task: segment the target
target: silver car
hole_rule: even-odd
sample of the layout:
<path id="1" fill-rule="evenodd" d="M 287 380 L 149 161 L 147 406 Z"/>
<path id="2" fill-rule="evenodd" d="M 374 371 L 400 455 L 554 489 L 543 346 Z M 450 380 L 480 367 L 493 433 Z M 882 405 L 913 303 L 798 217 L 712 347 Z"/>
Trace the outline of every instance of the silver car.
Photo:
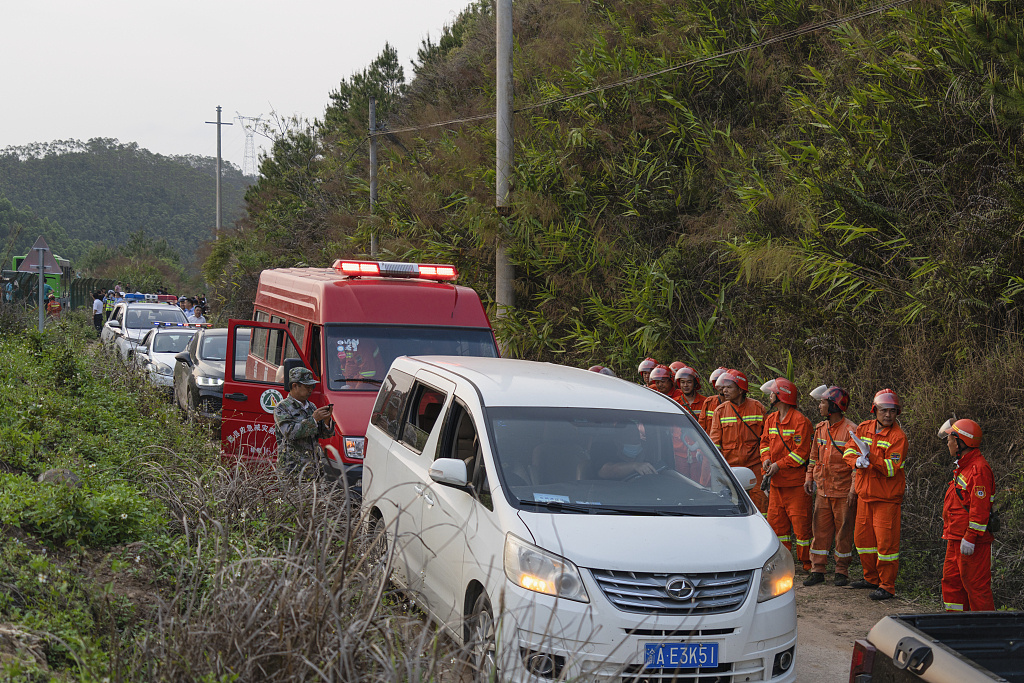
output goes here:
<path id="1" fill-rule="evenodd" d="M 164 323 L 148 331 L 134 350 L 133 359 L 136 365 L 146 372 L 151 382 L 157 386 L 166 389 L 169 396 L 173 394 L 173 377 L 176 354 L 184 350 L 197 331 L 198 327 L 186 327 L 176 323 Z"/>
<path id="2" fill-rule="evenodd" d="M 105 348 L 114 349 L 122 360 L 130 361 L 136 347 L 148 331 L 154 329 L 154 323 L 187 323 L 187 318 L 179 307 L 164 303 L 142 303 L 129 302 L 118 304 L 101 330 L 100 341 Z"/>

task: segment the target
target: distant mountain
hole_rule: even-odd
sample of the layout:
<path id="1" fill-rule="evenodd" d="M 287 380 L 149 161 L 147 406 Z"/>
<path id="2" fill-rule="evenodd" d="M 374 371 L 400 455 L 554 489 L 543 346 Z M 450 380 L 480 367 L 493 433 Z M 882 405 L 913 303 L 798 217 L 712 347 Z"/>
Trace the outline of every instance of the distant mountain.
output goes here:
<path id="1" fill-rule="evenodd" d="M 71 243 L 95 242 L 116 246 L 128 240 L 131 234 L 142 230 L 147 237 L 164 238 L 186 263 L 192 261 L 198 244 L 212 238 L 215 221 L 215 158 L 195 156 L 165 156 L 140 148 L 136 143 L 120 143 L 117 139 L 95 138 L 86 142 L 67 140 L 0 149 L 0 196 L 4 196 L 15 206 L 26 209 L 62 227 Z M 246 178 L 238 167 L 225 162 L 222 169 L 222 211 L 224 225 L 229 226 L 242 215 L 244 194 L 251 180 Z M 77 248 L 71 244 L 65 251 Z M 23 240 L 19 235 L 17 248 Z"/>

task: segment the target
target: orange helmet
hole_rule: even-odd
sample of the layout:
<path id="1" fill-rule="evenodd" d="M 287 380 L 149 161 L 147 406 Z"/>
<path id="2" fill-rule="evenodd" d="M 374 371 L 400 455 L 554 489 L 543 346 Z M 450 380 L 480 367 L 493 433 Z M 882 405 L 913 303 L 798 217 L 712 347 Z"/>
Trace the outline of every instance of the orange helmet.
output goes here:
<path id="1" fill-rule="evenodd" d="M 675 378 L 676 386 L 683 379 L 688 377 L 693 379 L 694 383 L 694 390 L 698 392 L 701 388 L 701 379 L 695 368 L 684 365 L 675 371 Z"/>
<path id="2" fill-rule="evenodd" d="M 828 400 L 841 412 L 845 413 L 849 406 L 849 393 L 844 389 L 837 386 L 831 386 L 826 391 L 823 397 Z"/>
<path id="3" fill-rule="evenodd" d="M 649 380 L 652 382 L 663 379 L 672 379 L 672 373 L 666 365 L 657 365 L 650 373 Z"/>
<path id="4" fill-rule="evenodd" d="M 960 441 L 968 448 L 976 448 L 980 447 L 982 436 L 982 430 L 979 424 L 973 420 L 965 419 L 960 419 L 947 428 L 948 422 L 940 430 L 940 434 L 955 434 Z"/>
<path id="5" fill-rule="evenodd" d="M 686 364 L 680 361 L 674 361 L 667 367 L 672 371 L 673 375 L 680 369 L 687 366 Z"/>
<path id="6" fill-rule="evenodd" d="M 614 372 L 608 368 L 604 366 L 600 365 L 594 365 L 587 369 L 592 372 L 610 376 L 615 376 Z"/>
<path id="7" fill-rule="evenodd" d="M 747 392 L 749 388 L 748 380 L 745 374 L 738 370 L 731 369 L 720 375 L 715 385 L 718 386 L 723 382 L 730 382 L 736 384 L 739 389 L 744 392 Z"/>
<path id="8" fill-rule="evenodd" d="M 794 383 L 785 378 L 779 377 L 768 382 L 761 386 L 762 392 L 768 394 L 774 394 L 778 400 L 788 405 L 795 406 L 798 404 L 798 392 Z"/>
<path id="9" fill-rule="evenodd" d="M 648 373 L 652 371 L 658 364 L 656 360 L 652 358 L 648 357 L 641 362 L 638 369 L 638 373 L 642 374 L 646 372 Z"/>
<path id="10" fill-rule="evenodd" d="M 878 408 L 895 408 L 898 416 L 902 412 L 900 400 L 894 390 L 886 388 L 879 391 L 875 394 L 872 405 L 871 412 L 875 415 Z"/>

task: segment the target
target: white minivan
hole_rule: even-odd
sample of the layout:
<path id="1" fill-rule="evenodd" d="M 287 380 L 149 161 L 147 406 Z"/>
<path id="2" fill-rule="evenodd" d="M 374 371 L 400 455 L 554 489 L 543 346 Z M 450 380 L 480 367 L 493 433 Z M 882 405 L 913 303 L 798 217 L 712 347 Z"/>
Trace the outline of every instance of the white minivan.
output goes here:
<path id="1" fill-rule="evenodd" d="M 695 421 L 671 399 L 621 379 L 557 365 L 507 359 L 427 356 L 396 358 L 380 390 L 367 432 L 362 506 L 372 526 L 383 533 L 381 546 L 395 581 L 471 653 L 478 678 L 520 681 L 562 680 L 739 682 L 795 680 L 796 617 L 793 560 L 744 491 L 755 479 L 748 469 L 731 470 Z"/>

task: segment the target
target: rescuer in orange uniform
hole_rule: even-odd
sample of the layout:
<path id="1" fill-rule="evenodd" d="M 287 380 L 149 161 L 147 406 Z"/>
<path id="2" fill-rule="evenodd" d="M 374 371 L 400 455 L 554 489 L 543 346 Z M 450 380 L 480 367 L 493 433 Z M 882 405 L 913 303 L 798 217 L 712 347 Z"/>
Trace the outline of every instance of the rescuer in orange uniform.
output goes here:
<path id="1" fill-rule="evenodd" d="M 856 494 L 853 488 L 853 470 L 843 457 L 851 431 L 855 432 L 858 426 L 844 415 L 849 405 L 849 395 L 843 388 L 822 386 L 811 392 L 812 397 L 819 399 L 819 414 L 826 419 L 816 425 L 805 480 L 805 491 L 812 496 L 817 488 L 812 525 L 813 538 L 810 552 L 812 563 L 811 575 L 803 582 L 806 587 L 823 583 L 829 550 L 835 540 L 835 568 L 834 585 L 842 587 L 849 584 L 849 568 L 852 558 L 853 524 L 848 515 L 855 514 Z"/>
<path id="2" fill-rule="evenodd" d="M 677 401 L 678 402 L 682 394 L 675 386 L 672 372 L 664 365 L 658 365 L 650 372 L 651 388 Z"/>
<path id="3" fill-rule="evenodd" d="M 904 470 L 909 442 L 896 419 L 901 410 L 900 400 L 892 389 L 884 389 L 876 393 L 871 407 L 875 418 L 862 422 L 857 428 L 855 437 L 850 439 L 844 454 L 846 460 L 855 470 L 855 486 L 858 502 L 854 541 L 862 563 L 864 578 L 850 584 L 855 588 L 875 588 L 869 597 L 874 600 L 885 600 L 895 597 L 895 580 L 898 572 L 899 560 L 901 505 L 906 486 Z"/>
<path id="4" fill-rule="evenodd" d="M 694 368 L 684 365 L 675 372 L 675 385 L 682 395 L 678 401 L 699 423 L 703 414 L 706 397 L 699 393 L 701 386 L 700 376 Z"/>
<path id="5" fill-rule="evenodd" d="M 812 429 L 810 421 L 797 409 L 798 393 L 796 386 L 788 379 L 779 377 L 764 384 L 760 389 L 769 396 L 770 406 L 778 409 L 766 416 L 760 440 L 760 454 L 764 475 L 770 479 L 767 520 L 788 550 L 796 541 L 797 557 L 806 572 L 811 570 L 810 550 L 811 538 L 811 499 L 804 489 L 806 470 L 812 442 Z"/>
<path id="6" fill-rule="evenodd" d="M 641 380 L 641 384 L 646 387 L 650 385 L 650 380 L 649 378 L 651 371 L 659 364 L 655 359 L 648 357 L 639 364 L 638 370 Z"/>
<path id="7" fill-rule="evenodd" d="M 943 509 L 943 538 L 947 544 L 941 584 L 943 601 L 947 611 L 991 611 L 995 609 L 991 586 L 991 545 L 993 537 L 988 528 L 994 491 L 994 478 L 990 467 L 980 450 L 982 431 L 979 424 L 971 420 L 961 419 L 950 425 L 948 421 L 939 431 L 939 435 L 946 438 L 950 454 L 956 461 L 954 476 L 945 494 Z"/>
<path id="8" fill-rule="evenodd" d="M 715 410 L 711 422 L 710 437 L 715 445 L 720 450 L 730 466 L 750 468 L 756 476 L 757 485 L 750 493 L 751 499 L 762 514 L 766 513 L 768 500 L 760 488 L 763 475 L 759 448 L 764 422 L 764 407 L 757 401 L 747 397 L 748 381 L 744 373 L 730 369 L 719 376 L 716 386 L 721 388 L 723 401 Z"/>
<path id="9" fill-rule="evenodd" d="M 711 424 L 715 409 L 722 403 L 721 392 L 716 383 L 720 376 L 728 370 L 724 367 L 720 367 L 711 373 L 710 378 L 710 386 L 713 393 L 706 398 L 703 411 L 702 416 L 698 421 L 703 429 L 710 434 Z"/>

